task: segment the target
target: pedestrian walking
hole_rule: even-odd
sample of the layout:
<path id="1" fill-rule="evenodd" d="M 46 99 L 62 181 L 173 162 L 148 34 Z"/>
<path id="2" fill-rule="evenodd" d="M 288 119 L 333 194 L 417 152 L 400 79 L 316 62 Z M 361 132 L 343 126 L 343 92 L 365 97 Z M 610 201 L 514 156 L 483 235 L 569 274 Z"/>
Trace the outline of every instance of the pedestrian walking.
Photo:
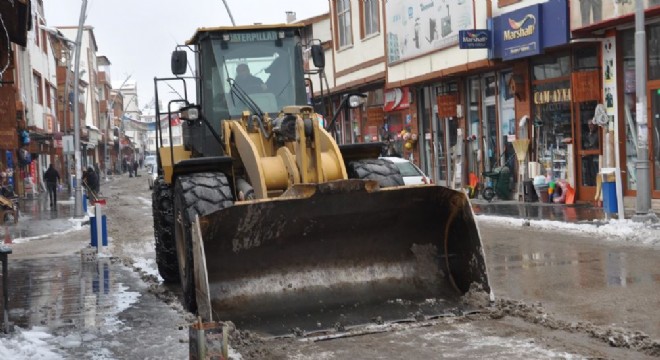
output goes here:
<path id="1" fill-rule="evenodd" d="M 133 172 L 135 177 L 139 176 L 138 175 L 137 172 L 139 164 L 138 161 L 134 160 L 133 165 Z"/>
<path id="2" fill-rule="evenodd" d="M 58 172 L 54 167 L 52 163 L 51 163 L 46 171 L 44 175 L 44 179 L 46 180 L 47 188 L 49 194 L 50 204 L 51 208 L 55 208 L 57 201 L 57 187 L 60 180 L 60 176 Z"/>
<path id="3" fill-rule="evenodd" d="M 93 168 L 92 167 L 88 167 L 86 172 L 86 176 L 85 181 L 90 192 L 92 192 L 93 197 L 96 198 L 98 193 L 96 190 L 98 185 L 98 178 Z"/>
<path id="4" fill-rule="evenodd" d="M 98 194 L 100 193 L 101 173 L 101 171 L 99 166 L 96 162 L 94 165 L 94 169 L 96 174 L 96 180 L 97 178 L 95 189 L 94 187 L 94 191 Z"/>

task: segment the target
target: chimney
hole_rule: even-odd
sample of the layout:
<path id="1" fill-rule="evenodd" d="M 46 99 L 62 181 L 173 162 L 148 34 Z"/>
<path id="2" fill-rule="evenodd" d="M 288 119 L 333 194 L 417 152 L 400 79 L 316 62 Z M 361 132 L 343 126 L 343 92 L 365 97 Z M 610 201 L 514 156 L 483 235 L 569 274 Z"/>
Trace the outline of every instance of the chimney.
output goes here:
<path id="1" fill-rule="evenodd" d="M 292 11 L 286 11 L 286 24 L 291 23 L 296 21 L 296 13 Z"/>

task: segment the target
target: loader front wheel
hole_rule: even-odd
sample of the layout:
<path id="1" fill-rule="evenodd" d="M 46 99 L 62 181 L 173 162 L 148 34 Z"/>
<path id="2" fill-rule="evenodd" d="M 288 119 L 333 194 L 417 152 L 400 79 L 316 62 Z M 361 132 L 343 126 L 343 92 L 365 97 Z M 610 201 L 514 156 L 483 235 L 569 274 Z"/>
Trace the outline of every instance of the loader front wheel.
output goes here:
<path id="1" fill-rule="evenodd" d="M 173 233 L 173 226 L 172 191 L 171 186 L 165 183 L 162 177 L 160 177 L 154 181 L 152 196 L 152 209 L 154 226 L 156 261 L 159 273 L 165 282 L 171 283 L 175 283 L 179 282 L 178 266 L 176 252 L 176 248 Z"/>
<path id="2" fill-rule="evenodd" d="M 177 178 L 174 189 L 174 202 L 175 236 L 179 273 L 183 295 L 183 305 L 189 311 L 195 313 L 197 309 L 194 272 L 192 237 L 192 224 L 196 215 L 203 216 L 233 205 L 233 195 L 227 178 L 224 174 L 208 172 L 181 176 Z"/>
<path id="3" fill-rule="evenodd" d="M 395 164 L 383 159 L 365 159 L 367 160 L 352 161 L 348 163 L 347 169 L 348 177 L 354 179 L 374 180 L 378 182 L 381 187 L 385 187 L 400 186 L 404 185 L 403 178 Z"/>

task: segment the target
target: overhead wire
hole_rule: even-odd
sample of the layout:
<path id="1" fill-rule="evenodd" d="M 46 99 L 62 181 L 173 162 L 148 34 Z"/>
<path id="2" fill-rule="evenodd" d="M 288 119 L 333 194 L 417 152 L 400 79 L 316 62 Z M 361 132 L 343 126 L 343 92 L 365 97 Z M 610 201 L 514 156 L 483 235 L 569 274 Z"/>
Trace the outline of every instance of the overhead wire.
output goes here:
<path id="1" fill-rule="evenodd" d="M 10 62 L 11 43 L 9 38 L 9 34 L 7 29 L 3 18 L 1 14 L 0 15 L 0 22 L 4 31 L 7 43 L 7 59 L 5 65 L 4 64 L 0 70 L 0 81 L 1 81 L 3 77 L 6 70 L 8 69 Z M 13 1 L 9 1 L 13 7 L 14 5 Z"/>

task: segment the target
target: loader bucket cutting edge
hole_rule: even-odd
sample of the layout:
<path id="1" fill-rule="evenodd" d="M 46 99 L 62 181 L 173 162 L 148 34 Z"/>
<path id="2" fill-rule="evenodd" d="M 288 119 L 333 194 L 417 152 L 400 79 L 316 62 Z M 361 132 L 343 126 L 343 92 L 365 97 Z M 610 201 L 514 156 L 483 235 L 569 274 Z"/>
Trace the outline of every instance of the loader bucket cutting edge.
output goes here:
<path id="1" fill-rule="evenodd" d="M 331 309 L 369 304 L 436 299 L 453 301 L 469 290 L 472 283 L 480 284 L 486 293 L 490 291 L 480 237 L 469 202 L 464 193 L 438 186 L 400 187 L 372 191 L 365 184 L 356 189 L 355 181 L 340 180 L 336 182 L 314 185 L 315 189 L 303 197 L 241 203 L 199 218 L 207 267 L 208 287 L 214 318 L 234 320 L 244 318 L 268 319 L 271 314 L 287 314 L 290 319 L 317 311 L 330 315 Z"/>

